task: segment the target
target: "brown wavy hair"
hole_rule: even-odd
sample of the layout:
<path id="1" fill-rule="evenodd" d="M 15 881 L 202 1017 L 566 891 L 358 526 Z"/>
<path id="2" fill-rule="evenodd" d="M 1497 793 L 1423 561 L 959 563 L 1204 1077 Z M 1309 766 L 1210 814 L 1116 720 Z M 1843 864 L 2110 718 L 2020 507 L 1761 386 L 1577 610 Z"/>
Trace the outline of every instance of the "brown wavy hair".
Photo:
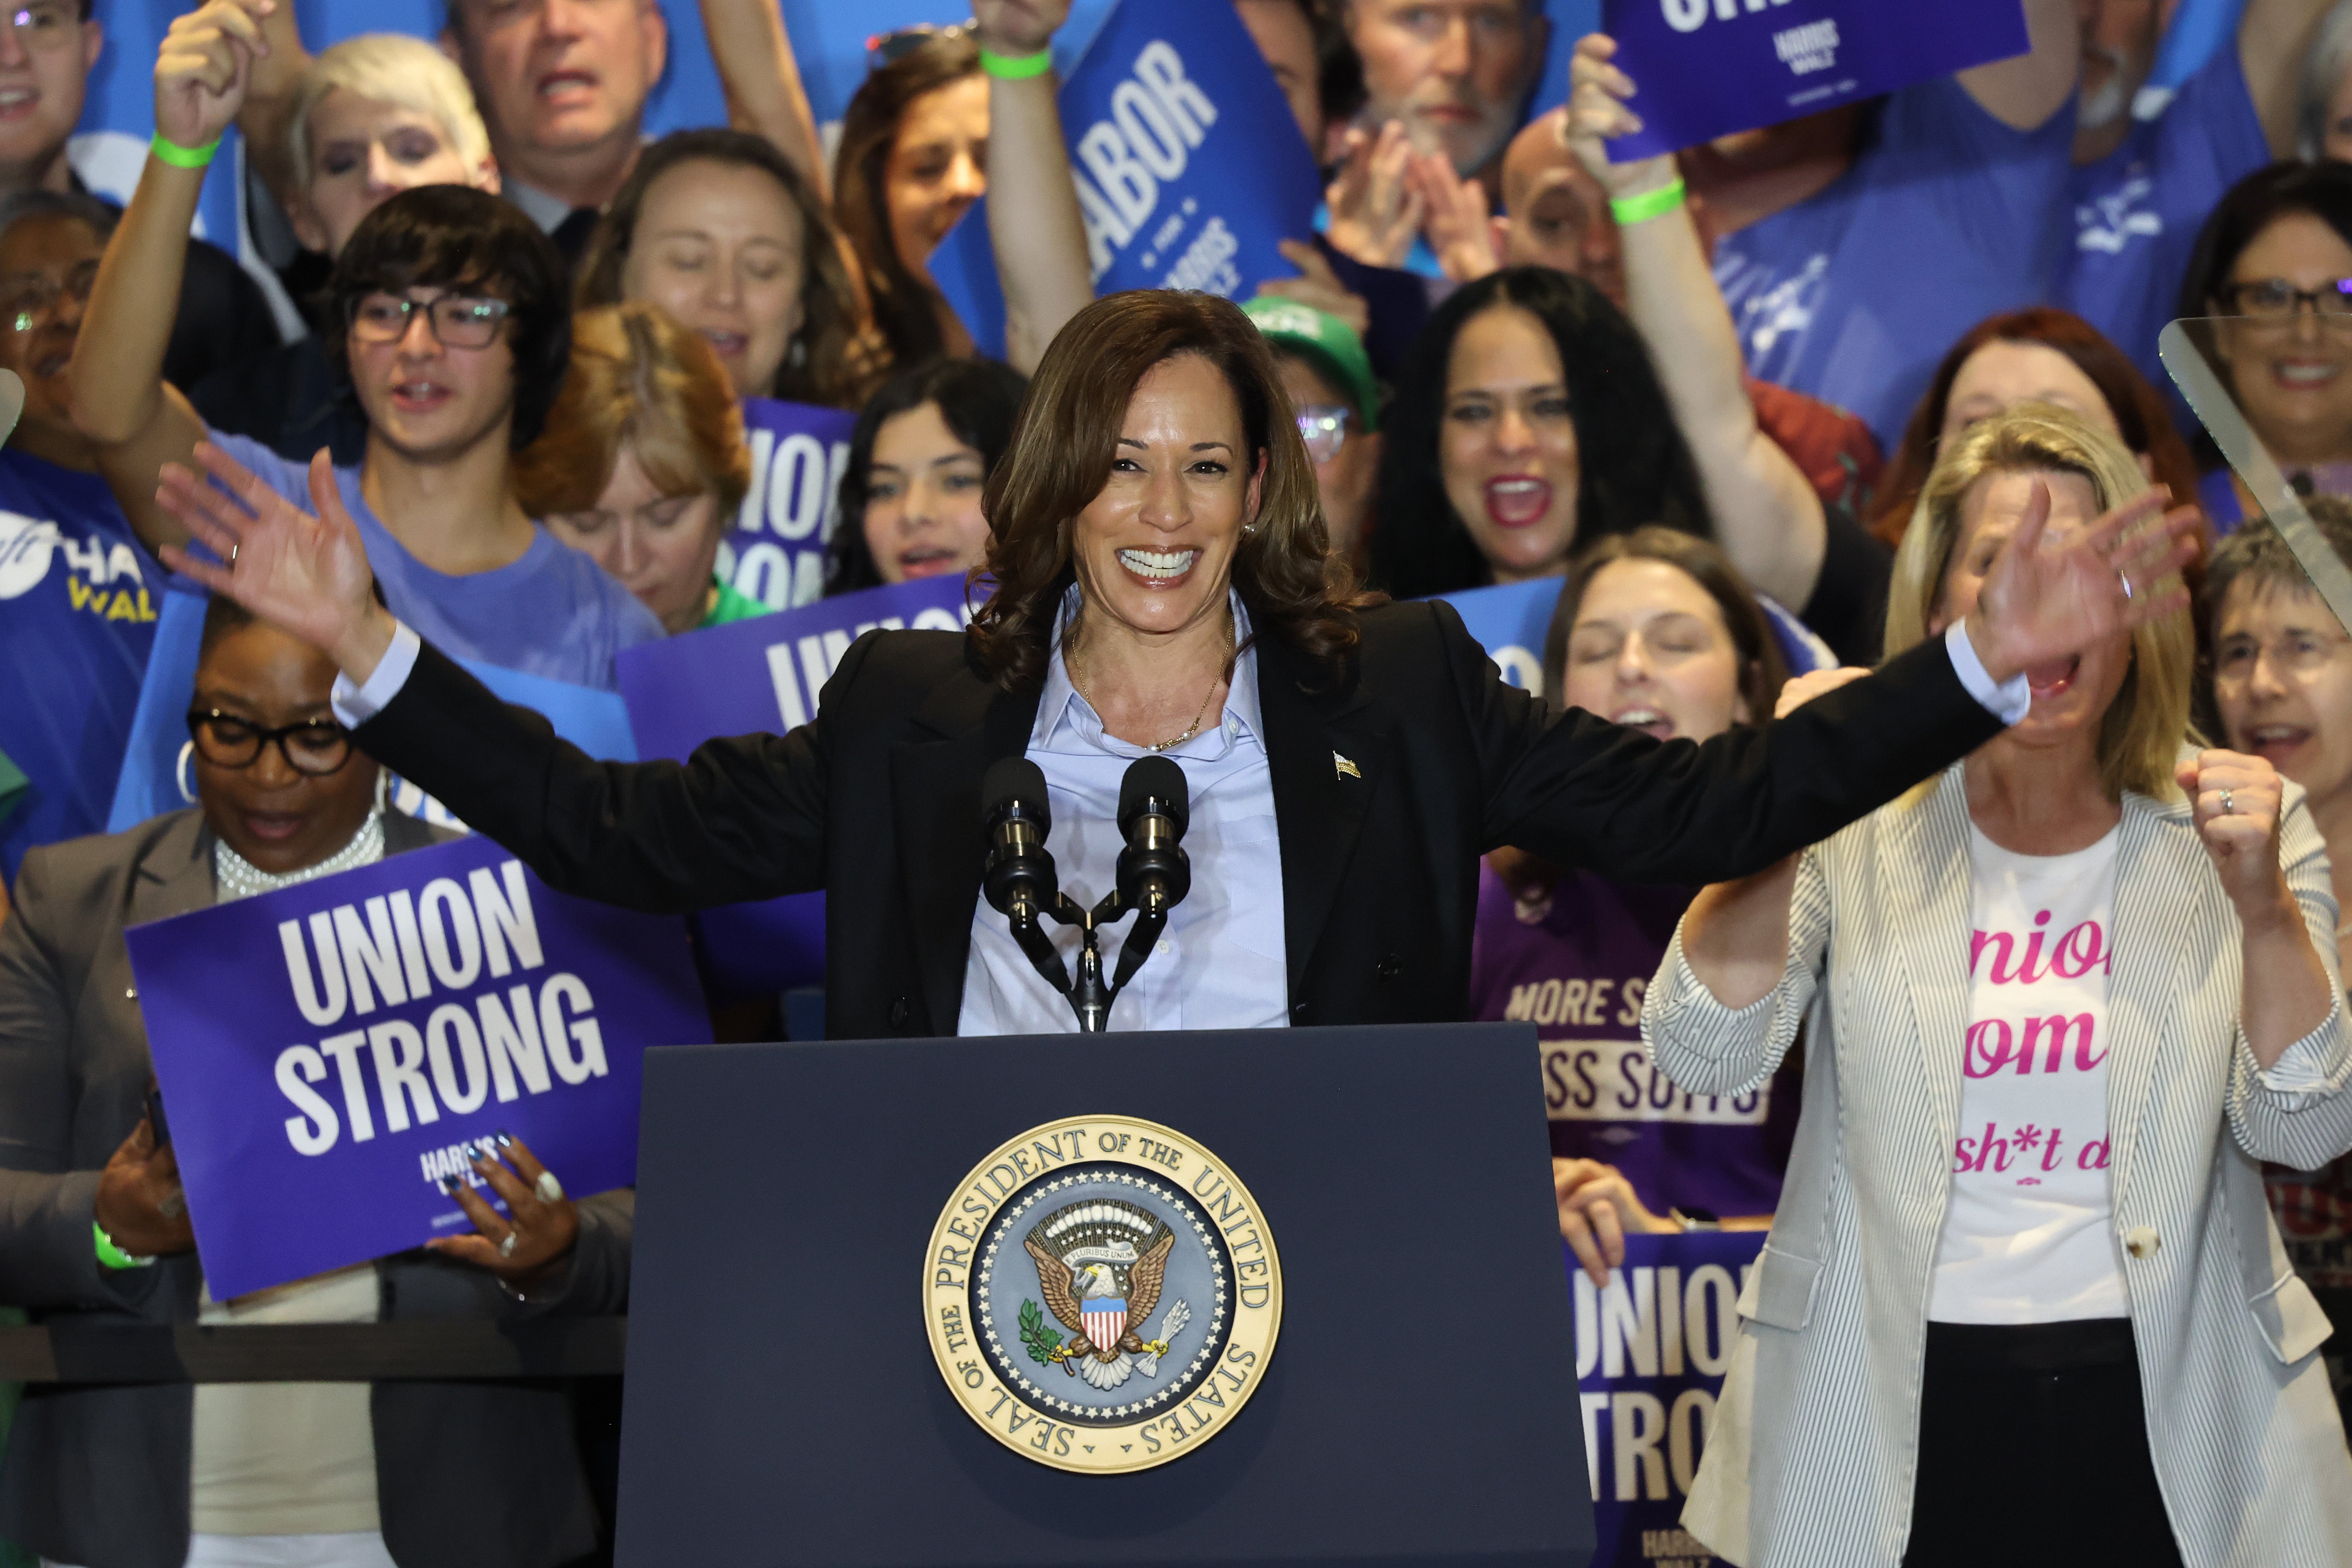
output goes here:
<path id="1" fill-rule="evenodd" d="M 2173 505 L 2193 504 L 2198 495 L 2198 469 L 2192 451 L 2174 426 L 2164 399 L 2120 348 L 2079 316 L 2051 307 L 2036 307 L 1989 316 L 1962 336 L 1943 357 L 1929 389 L 1916 407 L 1883 478 L 1871 521 L 1872 531 L 1890 545 L 1899 545 L 1937 458 L 1943 422 L 1953 385 L 1962 366 L 1979 349 L 1999 341 L 2050 347 L 2071 361 L 2100 391 L 2126 446 L 2134 454 L 2148 458 L 2154 481 L 2168 489 Z"/>
<path id="2" fill-rule="evenodd" d="M 803 254 L 803 321 L 767 394 L 777 398 L 854 409 L 863 402 L 874 376 L 861 342 L 866 333 L 866 305 L 844 258 L 844 247 L 825 205 L 799 170 L 763 136 L 726 128 L 677 131 L 648 145 L 598 223 L 578 267 L 575 304 L 581 310 L 623 302 L 622 276 L 646 193 L 660 176 L 683 164 L 698 162 L 757 169 L 777 182 L 799 220 Z"/>
<path id="3" fill-rule="evenodd" d="M 1265 465 L 1255 528 L 1241 539 L 1233 560 L 1233 582 L 1253 620 L 1253 641 L 1268 636 L 1323 664 L 1335 683 L 1345 679 L 1360 637 L 1356 611 L 1381 601 L 1358 592 L 1351 569 L 1329 552 L 1315 473 L 1265 341 L 1247 316 L 1229 300 L 1199 293 L 1142 289 L 1097 299 L 1072 318 L 1048 347 L 1020 410 L 1007 456 L 992 473 L 982 501 L 992 535 L 984 570 L 996 585 L 969 627 L 972 649 L 1003 690 L 1034 690 L 1044 681 L 1060 602 L 1076 579 L 1072 533 L 1077 515 L 1098 495 L 1108 479 L 1129 401 L 1148 371 L 1180 355 L 1200 354 L 1220 372 L 1239 403 L 1251 470 Z"/>
<path id="4" fill-rule="evenodd" d="M 1790 676 L 1777 637 L 1751 588 L 1717 543 L 1675 529 L 1650 523 L 1627 533 L 1606 535 L 1583 550 L 1570 563 L 1565 583 L 1545 636 L 1542 660 L 1546 700 L 1556 711 L 1563 708 L 1568 642 L 1587 590 L 1607 566 L 1620 561 L 1654 561 L 1676 568 L 1709 595 L 1717 605 L 1738 664 L 1738 693 L 1748 709 L 1751 726 L 1760 727 L 1770 720 L 1781 689 Z"/>
<path id="5" fill-rule="evenodd" d="M 906 113 L 916 100 L 981 72 L 978 41 L 967 28 L 942 29 L 866 77 L 844 110 L 834 167 L 834 219 L 858 259 L 876 326 L 894 364 L 906 367 L 943 354 L 947 347 L 935 307 L 938 293 L 910 259 L 898 255 L 887 208 L 887 167 Z"/>

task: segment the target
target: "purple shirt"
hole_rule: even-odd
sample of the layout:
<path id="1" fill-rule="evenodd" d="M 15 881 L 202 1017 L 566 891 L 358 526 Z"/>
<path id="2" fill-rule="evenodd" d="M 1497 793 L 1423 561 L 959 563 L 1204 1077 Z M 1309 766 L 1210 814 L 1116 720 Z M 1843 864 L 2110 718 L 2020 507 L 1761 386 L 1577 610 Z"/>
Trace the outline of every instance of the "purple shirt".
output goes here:
<path id="1" fill-rule="evenodd" d="M 1543 1082 L 1555 1157 L 1599 1160 L 1621 1169 L 1646 1207 L 1663 1216 L 1672 1206 L 1729 1216 L 1768 1214 L 1775 1208 L 1800 1106 L 1795 1076 L 1786 1068 L 1756 1092 L 1738 1099 L 1687 1095 L 1648 1061 L 1638 1028 L 1642 1001 L 1692 894 L 1685 889 L 1625 886 L 1583 871 L 1566 872 L 1548 902 L 1521 907 L 1492 868 L 1482 868 L 1471 983 L 1471 1017 L 1481 1020 L 1532 1020 L 1542 1042 Z"/>

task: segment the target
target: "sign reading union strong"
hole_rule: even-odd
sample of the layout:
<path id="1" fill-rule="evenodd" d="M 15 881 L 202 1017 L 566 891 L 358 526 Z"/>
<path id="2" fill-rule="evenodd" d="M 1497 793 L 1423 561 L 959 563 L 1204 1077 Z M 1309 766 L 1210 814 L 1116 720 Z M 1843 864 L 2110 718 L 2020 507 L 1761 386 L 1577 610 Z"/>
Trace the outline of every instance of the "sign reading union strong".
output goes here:
<path id="1" fill-rule="evenodd" d="M 1221 1161 L 1181 1133 L 1150 1121 L 1108 1115 L 1049 1122 L 1010 1140 L 980 1163 L 952 1194 L 933 1233 L 925 1265 L 925 1309 L 931 1345 L 943 1376 L 967 1412 L 995 1438 L 1025 1458 L 1068 1471 L 1116 1474 L 1166 1463 L 1222 1431 L 1264 1379 L 1282 1311 L 1281 1272 L 1274 1243 L 1252 1194 Z"/>

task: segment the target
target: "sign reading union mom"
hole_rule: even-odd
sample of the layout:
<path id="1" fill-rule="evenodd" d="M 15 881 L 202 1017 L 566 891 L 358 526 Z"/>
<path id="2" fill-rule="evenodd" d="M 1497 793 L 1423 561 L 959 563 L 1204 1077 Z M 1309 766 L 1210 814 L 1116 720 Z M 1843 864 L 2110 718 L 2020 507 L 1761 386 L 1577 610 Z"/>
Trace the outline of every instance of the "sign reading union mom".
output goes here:
<path id="1" fill-rule="evenodd" d="M 1050 1122 L 1003 1143 L 962 1182 L 936 1226 L 925 1263 L 925 1311 L 940 1373 L 968 1413 L 999 1441 L 1032 1460 L 1077 1472 L 1113 1473 L 1150 1468 L 1179 1457 L 1223 1429 L 1262 1382 L 1276 1341 L 1283 1299 L 1278 1256 L 1254 1198 L 1220 1159 L 1174 1130 L 1138 1119 L 1102 1116 Z"/>

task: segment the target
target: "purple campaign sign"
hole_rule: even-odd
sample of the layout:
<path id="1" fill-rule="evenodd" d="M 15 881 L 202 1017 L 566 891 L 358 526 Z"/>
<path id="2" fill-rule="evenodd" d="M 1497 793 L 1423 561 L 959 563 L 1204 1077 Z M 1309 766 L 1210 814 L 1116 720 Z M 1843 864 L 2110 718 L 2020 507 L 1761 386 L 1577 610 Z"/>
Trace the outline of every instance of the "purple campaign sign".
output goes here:
<path id="1" fill-rule="evenodd" d="M 751 481 L 733 525 L 722 541 L 716 570 L 740 593 L 778 611 L 808 604 L 823 595 L 826 549 L 837 519 L 835 501 L 856 416 L 853 413 L 761 397 L 748 397 L 740 405 L 753 467 Z"/>
<path id="2" fill-rule="evenodd" d="M 875 627 L 956 630 L 969 619 L 964 578 L 950 575 L 839 595 L 791 610 L 624 649 L 616 673 L 641 757 L 684 760 L 695 747 L 714 737 L 788 731 L 815 717 L 822 688 L 857 636 Z M 705 977 L 720 1002 L 768 995 L 822 979 L 824 962 L 823 894 L 812 893 L 705 910 L 698 916 Z"/>
<path id="3" fill-rule="evenodd" d="M 1602 0 L 1602 27 L 1620 46 L 1616 62 L 1640 88 L 1628 105 L 1643 120 L 1643 130 L 1610 143 L 1611 157 L 1617 162 L 1676 151 L 1716 137 L 1767 126 L 2028 51 L 2030 43 L 2021 0 L 1939 0 L 1925 5 L 1880 0 Z"/>
<path id="4" fill-rule="evenodd" d="M 471 1223 L 436 1183 L 458 1174 L 492 1197 L 467 1163 L 462 1146 L 503 1129 L 528 1144 L 576 1195 L 633 1184 L 643 1052 L 650 1047 L 702 1041 L 709 1031 L 682 922 L 557 895 L 495 843 L 471 837 L 253 898 L 132 928 L 125 933 L 205 1278 L 222 1300 L 471 1231 Z"/>
<path id="5" fill-rule="evenodd" d="M 1681 1530 L 1680 1516 L 1702 1458 L 1706 1434 L 1740 1331 L 1735 1304 L 1766 1238 L 1761 1231 L 1626 1235 L 1623 1267 L 1611 1270 L 1609 1288 L 1598 1291 L 1569 1252 L 1585 1450 L 1595 1506 L 1596 1546 L 1591 1568 L 1649 1568 L 1659 1558 L 1705 1564 L 1717 1561 Z"/>

